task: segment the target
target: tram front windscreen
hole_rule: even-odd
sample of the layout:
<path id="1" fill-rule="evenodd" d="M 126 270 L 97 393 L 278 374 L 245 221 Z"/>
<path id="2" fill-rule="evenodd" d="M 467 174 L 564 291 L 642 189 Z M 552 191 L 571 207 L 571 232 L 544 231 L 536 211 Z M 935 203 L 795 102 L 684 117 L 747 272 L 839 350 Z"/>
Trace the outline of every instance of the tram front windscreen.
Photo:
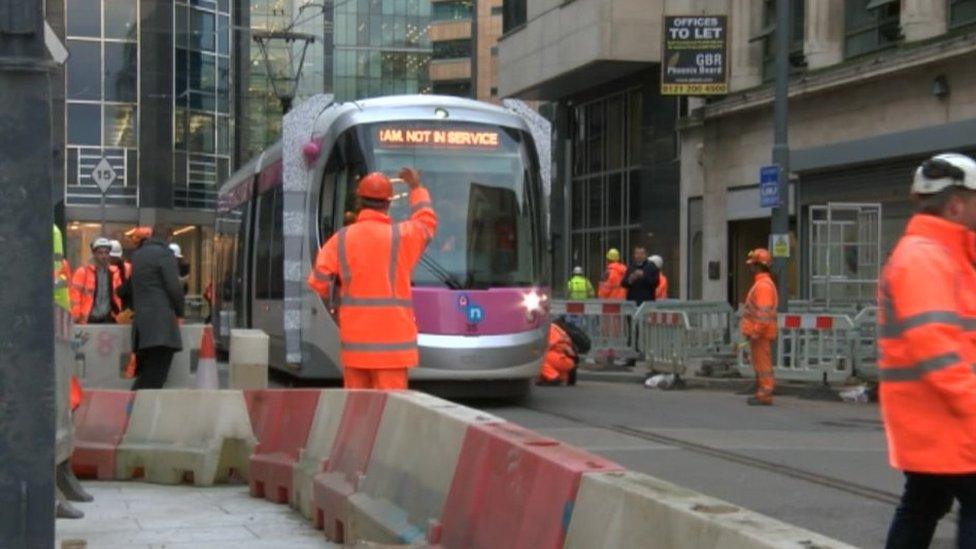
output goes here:
<path id="1" fill-rule="evenodd" d="M 420 170 L 422 184 L 429 189 L 438 220 L 437 234 L 412 275 L 415 286 L 479 289 L 494 287 L 528 287 L 540 284 L 543 249 L 541 184 L 531 140 L 523 132 L 503 127 L 479 124 L 433 123 L 415 124 L 405 123 L 389 124 L 379 123 L 357 128 L 357 136 L 368 171 L 380 171 L 392 177 L 405 165 Z M 395 221 L 406 219 L 410 214 L 406 186 L 396 186 L 390 214 Z"/>

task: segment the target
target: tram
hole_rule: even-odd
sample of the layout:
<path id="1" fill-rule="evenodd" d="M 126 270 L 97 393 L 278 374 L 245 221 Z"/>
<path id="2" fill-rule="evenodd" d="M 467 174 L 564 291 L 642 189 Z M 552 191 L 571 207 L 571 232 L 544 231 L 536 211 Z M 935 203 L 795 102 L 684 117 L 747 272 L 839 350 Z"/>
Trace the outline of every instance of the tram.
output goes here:
<path id="1" fill-rule="evenodd" d="M 548 132 L 534 131 L 525 109 L 511 109 L 455 97 L 408 95 L 335 103 L 324 100 L 324 107 L 312 114 L 296 140 L 285 118 L 285 137 L 232 175 L 219 192 L 214 248 L 214 329 L 218 348 L 227 349 L 232 328 L 259 328 L 270 336 L 270 366 L 305 380 L 340 380 L 337 319 L 305 283 L 319 248 L 338 229 L 355 219 L 355 185 L 361 176 L 377 170 L 393 178 L 403 165 L 418 169 L 438 217 L 437 233 L 414 270 L 412 296 L 418 328 L 419 366 L 410 371 L 411 383 L 460 396 L 515 396 L 525 393 L 538 370 L 547 345 L 547 260 L 546 198 L 537 140 L 548 139 Z M 406 187 L 397 188 L 389 213 L 395 222 L 409 217 Z M 382 319 L 377 319 L 377 330 L 383 330 Z"/>

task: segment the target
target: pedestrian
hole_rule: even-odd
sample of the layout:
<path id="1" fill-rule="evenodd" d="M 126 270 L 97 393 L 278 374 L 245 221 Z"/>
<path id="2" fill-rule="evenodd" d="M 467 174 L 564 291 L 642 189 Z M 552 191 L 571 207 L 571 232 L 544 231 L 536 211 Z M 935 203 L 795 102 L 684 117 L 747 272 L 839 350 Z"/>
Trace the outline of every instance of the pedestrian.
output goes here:
<path id="1" fill-rule="evenodd" d="M 890 466 L 905 473 L 905 487 L 887 536 L 887 548 L 928 548 L 939 520 L 949 511 L 954 499 L 960 502 L 957 538 L 957 547 L 976 547 L 976 374 L 972 368 L 976 357 L 976 209 L 976 161 L 966 156 L 954 153 L 938 155 L 922 163 L 915 172 L 911 192 L 917 208 L 881 273 L 878 295 L 879 399 L 888 445 Z"/>
<path id="2" fill-rule="evenodd" d="M 91 245 L 92 258 L 87 265 L 78 268 L 73 275 L 69 291 L 72 318 L 76 324 L 98 324 L 115 323 L 115 318 L 121 309 L 121 301 L 116 294 L 121 282 L 118 271 L 109 261 L 111 243 L 107 238 L 99 237 L 94 240 Z"/>
<path id="3" fill-rule="evenodd" d="M 121 242 L 117 240 L 111 240 L 111 249 L 109 253 L 109 261 L 117 270 L 120 281 L 119 286 L 120 288 L 128 286 L 131 275 L 131 264 L 123 258 L 123 248 Z M 121 310 L 116 316 L 116 323 L 129 325 L 132 321 L 132 315 L 131 292 L 126 292 L 126 299 L 119 298 L 121 302 Z M 120 292 L 117 288 L 116 295 Z"/>
<path id="4" fill-rule="evenodd" d="M 658 255 L 651 255 L 648 260 L 656 266 L 659 272 L 659 282 L 655 290 L 655 300 L 662 300 L 667 299 L 668 287 L 668 281 L 663 272 L 663 258 Z"/>
<path id="5" fill-rule="evenodd" d="M 627 266 L 620 262 L 620 252 L 615 248 L 610 248 L 606 254 L 607 264 L 598 287 L 598 297 L 601 299 L 612 299 L 623 300 L 626 296 L 626 288 L 623 287 L 622 283 L 627 270 Z"/>
<path id="6" fill-rule="evenodd" d="M 659 268 L 648 259 L 646 248 L 642 246 L 636 246 L 633 251 L 633 263 L 628 267 L 622 282 L 623 287 L 627 288 L 626 299 L 635 303 L 639 306 L 647 301 L 654 301 L 659 280 Z"/>
<path id="7" fill-rule="evenodd" d="M 594 289 L 590 281 L 584 276 L 582 267 L 577 266 L 572 270 L 573 275 L 566 284 L 568 300 L 581 301 L 593 298 L 595 295 Z"/>
<path id="8" fill-rule="evenodd" d="M 408 199 L 412 214 L 407 221 L 393 223 L 388 213 L 393 194 L 393 183 L 386 175 L 374 171 L 358 180 L 356 191 L 360 208 L 355 222 L 342 228 L 326 242 L 319 252 L 314 267 L 307 280 L 309 287 L 325 299 L 330 310 L 338 306 L 340 353 L 344 388 L 407 389 L 407 369 L 418 366 L 417 331 L 411 300 L 411 273 L 427 245 L 435 237 L 437 220 L 428 191 L 421 186 L 419 172 L 410 168 L 402 168 L 398 176 L 410 189 Z"/>
<path id="9" fill-rule="evenodd" d="M 165 242 L 158 235 L 163 231 L 140 227 L 134 234 L 139 246 L 132 255 L 132 271 L 129 285 L 122 290 L 130 290 L 134 314 L 132 329 L 132 347 L 136 355 L 136 379 L 131 390 L 162 388 L 165 384 L 174 354 L 182 349 L 180 329 L 181 319 L 184 315 L 184 297 L 179 280 L 177 264 Z"/>
<path id="10" fill-rule="evenodd" d="M 756 248 L 748 253 L 747 262 L 754 274 L 754 282 L 747 294 L 740 323 L 740 332 L 747 339 L 750 349 L 750 355 L 756 379 L 756 393 L 747 400 L 748 405 L 771 405 L 775 382 L 772 363 L 772 344 L 777 332 L 777 319 L 778 295 L 776 286 L 770 272 L 772 261 L 770 253 L 765 248 Z"/>

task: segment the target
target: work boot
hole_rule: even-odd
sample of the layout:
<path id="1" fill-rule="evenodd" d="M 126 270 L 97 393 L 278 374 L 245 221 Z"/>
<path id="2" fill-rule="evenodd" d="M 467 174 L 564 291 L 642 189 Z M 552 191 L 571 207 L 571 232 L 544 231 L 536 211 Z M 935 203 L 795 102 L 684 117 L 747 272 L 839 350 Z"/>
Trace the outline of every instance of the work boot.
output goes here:
<path id="1" fill-rule="evenodd" d="M 64 461 L 56 467 L 56 478 L 57 486 L 64 495 L 67 500 L 78 502 L 90 502 L 94 500 L 93 496 L 88 493 L 83 487 L 70 468 L 68 461 Z"/>
<path id="2" fill-rule="evenodd" d="M 66 500 L 57 501 L 56 512 L 56 518 L 77 519 L 84 518 L 84 513 L 75 507 L 69 502 Z"/>
<path id="3" fill-rule="evenodd" d="M 772 406 L 772 400 L 762 399 L 757 397 L 753 396 L 747 399 L 747 404 L 751 406 Z"/>

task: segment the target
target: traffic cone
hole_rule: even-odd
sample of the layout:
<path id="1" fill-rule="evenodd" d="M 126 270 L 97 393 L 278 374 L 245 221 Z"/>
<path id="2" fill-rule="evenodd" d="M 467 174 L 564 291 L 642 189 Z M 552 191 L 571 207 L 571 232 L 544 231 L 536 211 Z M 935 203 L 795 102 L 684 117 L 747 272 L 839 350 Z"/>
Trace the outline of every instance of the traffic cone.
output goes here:
<path id="1" fill-rule="evenodd" d="M 196 376 L 196 389 L 218 389 L 219 385 L 216 361 L 213 342 L 212 329 L 209 325 L 204 327 L 199 350 L 197 371 Z"/>

